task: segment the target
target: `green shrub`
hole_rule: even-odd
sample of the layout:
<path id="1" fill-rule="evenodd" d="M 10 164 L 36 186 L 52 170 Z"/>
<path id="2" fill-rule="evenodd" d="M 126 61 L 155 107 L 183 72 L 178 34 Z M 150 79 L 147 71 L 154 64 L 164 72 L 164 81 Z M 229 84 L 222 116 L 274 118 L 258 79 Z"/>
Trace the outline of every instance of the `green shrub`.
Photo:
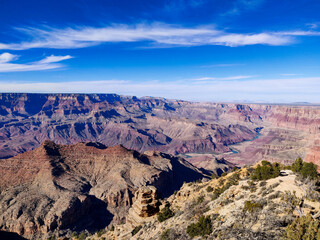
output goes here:
<path id="1" fill-rule="evenodd" d="M 174 212 L 172 210 L 171 212 L 170 205 L 171 204 L 166 204 L 166 205 L 158 214 L 157 218 L 159 222 L 162 222 L 174 216 Z"/>
<path id="2" fill-rule="evenodd" d="M 319 240 L 320 238 L 320 222 L 317 220 L 312 218 L 312 217 L 309 213 L 308 215 L 297 218 L 288 226 L 287 226 L 285 231 L 284 238 L 286 240 L 301 240 L 299 239 L 308 240 Z"/>
<path id="3" fill-rule="evenodd" d="M 234 166 L 231 171 L 234 172 L 238 170 L 238 167 Z"/>
<path id="4" fill-rule="evenodd" d="M 206 190 L 208 191 L 206 192 L 212 192 L 213 190 L 214 189 L 210 186 L 208 186 Z"/>
<path id="5" fill-rule="evenodd" d="M 166 240 L 170 239 L 170 235 L 171 229 L 168 229 L 163 232 L 162 233 L 160 236 L 160 240 Z"/>
<path id="6" fill-rule="evenodd" d="M 106 230 L 105 229 L 101 229 L 97 232 L 97 236 L 100 237 L 105 233 L 106 233 Z"/>
<path id="7" fill-rule="evenodd" d="M 199 196 L 197 200 L 197 204 L 199 204 L 203 202 L 204 200 L 204 196 L 202 195 L 203 196 Z"/>
<path id="8" fill-rule="evenodd" d="M 132 236 L 133 236 L 139 232 L 142 228 L 141 224 L 140 226 L 135 227 L 132 231 L 131 234 L 132 232 Z"/>
<path id="9" fill-rule="evenodd" d="M 311 163 L 307 162 L 304 162 L 302 168 L 300 172 L 302 176 L 303 177 L 305 178 L 316 179 L 318 175 L 317 170 L 317 165 L 314 164 L 310 162 Z"/>
<path id="10" fill-rule="evenodd" d="M 302 158 L 298 157 L 300 158 L 296 159 L 294 163 L 292 164 L 291 169 L 293 172 L 300 172 L 302 168 L 303 164 L 303 162 Z"/>
<path id="11" fill-rule="evenodd" d="M 255 200 L 251 200 L 249 201 L 245 201 L 243 211 L 246 211 L 251 213 L 261 209 L 264 207 L 259 203 L 254 201 Z"/>
<path id="12" fill-rule="evenodd" d="M 212 224 L 210 216 L 204 217 L 206 216 L 201 216 L 198 221 L 197 223 L 193 223 L 187 227 L 187 232 L 190 237 L 193 238 L 196 236 L 201 236 L 210 235 L 212 232 Z"/>
<path id="13" fill-rule="evenodd" d="M 271 164 L 270 162 L 266 161 L 262 161 L 262 165 L 258 165 L 256 169 L 253 172 L 251 176 L 251 179 L 254 180 L 265 180 L 277 177 L 280 175 L 280 165 L 277 163 L 275 163 Z"/>
<path id="14" fill-rule="evenodd" d="M 215 179 L 219 178 L 214 172 L 211 176 L 211 179 Z"/>
<path id="15" fill-rule="evenodd" d="M 291 165 L 291 169 L 293 172 L 300 173 L 303 178 L 305 178 L 316 179 L 318 175 L 317 170 L 317 165 L 313 164 L 314 163 L 305 162 L 300 158 L 299 158 L 295 160 L 295 162 Z"/>
<path id="16" fill-rule="evenodd" d="M 78 237 L 79 240 L 85 240 L 87 236 L 88 235 L 84 232 L 82 232 Z"/>
<path id="17" fill-rule="evenodd" d="M 115 229 L 116 228 L 112 225 L 110 229 L 110 231 L 114 231 Z"/>
<path id="18" fill-rule="evenodd" d="M 227 175 L 229 173 L 227 172 L 223 172 L 221 175 L 221 177 L 223 177 Z"/>

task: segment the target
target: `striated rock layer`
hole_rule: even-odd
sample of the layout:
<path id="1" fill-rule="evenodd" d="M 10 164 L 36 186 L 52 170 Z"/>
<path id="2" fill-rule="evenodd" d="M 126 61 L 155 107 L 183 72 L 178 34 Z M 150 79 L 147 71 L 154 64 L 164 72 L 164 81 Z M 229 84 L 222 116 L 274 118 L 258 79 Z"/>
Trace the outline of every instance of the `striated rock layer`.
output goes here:
<path id="1" fill-rule="evenodd" d="M 114 94 L 44 94 L 2 93 L 0 97 L 0 158 L 7 158 L 38 147 L 43 141 L 48 139 L 60 144 L 71 144 L 83 141 L 97 141 L 109 146 L 121 144 L 128 148 L 142 152 L 150 150 L 155 150 L 175 155 L 192 153 L 213 154 L 206 166 L 220 154 L 227 160 L 240 165 L 244 165 L 264 159 L 286 163 L 290 163 L 299 156 L 315 162 L 319 162 L 316 142 L 320 135 L 320 106 L 310 106 L 217 103 L 196 103 L 178 100 L 170 100 L 149 97 L 141 98 L 121 96 Z M 244 143 L 238 147 L 233 144 Z"/>
<path id="2" fill-rule="evenodd" d="M 112 221 L 118 223 L 125 220 L 128 210 L 132 204 L 132 199 L 137 189 L 143 186 L 154 185 L 163 196 L 167 196 L 180 187 L 184 181 L 193 181 L 204 176 L 199 170 L 181 158 L 158 152 L 149 152 L 148 155 L 141 154 L 133 150 L 129 150 L 120 145 L 108 148 L 100 143 L 78 143 L 74 145 L 58 145 L 50 141 L 45 141 L 40 147 L 32 151 L 21 154 L 9 159 L 0 160 L 0 230 L 5 231 L 15 232 L 27 238 L 44 238 L 50 233 L 65 234 L 71 231 L 80 231 L 86 229 L 90 231 L 103 228 Z"/>
<path id="3" fill-rule="evenodd" d="M 221 152 L 230 151 L 227 145 L 240 142 L 254 138 L 257 134 L 253 125 L 238 124 L 239 121 L 249 123 L 253 120 L 261 121 L 256 113 L 250 110 L 243 109 L 237 105 L 207 104 L 201 105 L 184 101 L 159 99 L 155 98 L 141 98 L 121 96 L 113 94 L 4 94 L 0 95 L 0 158 L 6 158 L 36 148 L 43 141 L 49 139 L 61 144 L 68 144 L 83 141 L 97 141 L 109 146 L 121 144 L 128 148 L 143 152 L 147 150 L 157 150 L 173 154 L 192 152 Z M 224 118 L 232 119 L 225 122 Z"/>

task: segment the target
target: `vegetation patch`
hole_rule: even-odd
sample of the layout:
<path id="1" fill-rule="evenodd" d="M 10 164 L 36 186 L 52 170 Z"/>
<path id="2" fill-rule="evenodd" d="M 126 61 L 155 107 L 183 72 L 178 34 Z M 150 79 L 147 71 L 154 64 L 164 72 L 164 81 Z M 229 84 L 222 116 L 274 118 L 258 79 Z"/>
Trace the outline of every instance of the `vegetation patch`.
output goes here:
<path id="1" fill-rule="evenodd" d="M 304 178 L 308 178 L 313 180 L 317 179 L 318 175 L 317 170 L 317 165 L 313 164 L 314 163 L 305 162 L 300 158 L 299 158 L 292 164 L 291 169 L 292 171 L 298 173 Z"/>
<path id="2" fill-rule="evenodd" d="M 315 219 L 314 220 L 310 214 L 308 214 L 308 215 L 297 218 L 286 228 L 284 236 L 284 239 L 289 240 L 301 240 L 299 239 L 308 240 L 319 240 L 320 238 L 320 224 L 319 220 Z"/>
<path id="3" fill-rule="evenodd" d="M 132 231 L 131 234 L 132 232 L 132 236 L 133 236 L 139 232 L 142 228 L 141 224 L 140 226 L 135 227 Z"/>
<path id="4" fill-rule="evenodd" d="M 256 169 L 253 172 L 251 176 L 251 179 L 254 180 L 265 180 L 277 177 L 280 175 L 280 167 L 279 163 L 275 163 L 271 164 L 270 162 L 266 161 L 261 161 L 262 165 L 258 165 Z"/>
<path id="5" fill-rule="evenodd" d="M 170 205 L 168 202 L 165 207 L 159 212 L 157 218 L 159 222 L 162 222 L 174 216 L 174 212 L 170 209 Z"/>
<path id="6" fill-rule="evenodd" d="M 264 207 L 263 206 L 262 204 L 257 202 L 253 200 L 248 200 L 250 201 L 245 201 L 243 211 L 252 213 L 258 210 L 260 210 Z"/>
<path id="7" fill-rule="evenodd" d="M 201 216 L 198 221 L 197 223 L 193 223 L 187 227 L 187 232 L 190 237 L 193 238 L 197 236 L 201 236 L 210 235 L 212 232 L 212 222 L 210 216 Z"/>

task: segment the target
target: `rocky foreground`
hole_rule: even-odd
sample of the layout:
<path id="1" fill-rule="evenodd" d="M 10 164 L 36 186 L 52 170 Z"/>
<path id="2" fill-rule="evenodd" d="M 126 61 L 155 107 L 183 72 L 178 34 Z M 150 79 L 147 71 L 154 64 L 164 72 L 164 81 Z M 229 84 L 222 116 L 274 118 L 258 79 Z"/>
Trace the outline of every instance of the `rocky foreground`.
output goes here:
<path id="1" fill-rule="evenodd" d="M 117 225 L 106 231 L 87 237 L 91 239 L 133 239 L 158 239 L 162 240 L 169 239 L 231 239 L 235 240 L 240 239 L 320 239 L 320 194 L 316 182 L 309 179 L 305 179 L 290 170 L 282 170 L 279 176 L 264 180 L 252 181 L 250 176 L 254 172 L 254 168 L 243 168 L 220 178 L 202 183 L 185 183 L 180 190 L 162 202 L 161 211 L 156 215 L 146 217 L 142 215 L 134 221 L 130 221 L 123 225 Z M 133 211 L 129 211 L 129 220 L 133 214 Z M 136 198 L 136 202 L 141 202 L 141 198 Z"/>

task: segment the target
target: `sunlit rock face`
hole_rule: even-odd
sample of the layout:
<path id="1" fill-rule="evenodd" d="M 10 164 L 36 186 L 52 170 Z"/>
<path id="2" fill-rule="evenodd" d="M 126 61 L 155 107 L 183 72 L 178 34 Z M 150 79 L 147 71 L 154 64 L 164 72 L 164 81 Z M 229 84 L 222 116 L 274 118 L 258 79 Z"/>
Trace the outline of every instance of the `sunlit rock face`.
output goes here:
<path id="1" fill-rule="evenodd" d="M 129 150 L 122 146 L 107 147 L 98 143 L 79 143 L 72 145 L 58 145 L 51 141 L 45 141 L 42 145 L 34 150 L 16 156 L 12 158 L 1 160 L 0 177 L 0 230 L 14 232 L 28 238 L 42 238 L 50 233 L 67 233 L 72 230 L 79 231 L 85 230 L 96 231 L 112 223 L 119 223 L 125 221 L 128 211 L 132 204 L 133 196 L 138 189 L 147 185 L 154 185 L 163 196 L 168 196 L 181 187 L 184 182 L 194 181 L 205 176 L 196 168 L 183 159 L 159 152 L 155 152 L 145 155 L 133 150 Z M 143 194 L 153 196 L 157 193 L 145 191 Z M 142 209 L 142 213 L 147 214 L 151 213 Z M 153 203 L 156 208 L 157 203 Z"/>

